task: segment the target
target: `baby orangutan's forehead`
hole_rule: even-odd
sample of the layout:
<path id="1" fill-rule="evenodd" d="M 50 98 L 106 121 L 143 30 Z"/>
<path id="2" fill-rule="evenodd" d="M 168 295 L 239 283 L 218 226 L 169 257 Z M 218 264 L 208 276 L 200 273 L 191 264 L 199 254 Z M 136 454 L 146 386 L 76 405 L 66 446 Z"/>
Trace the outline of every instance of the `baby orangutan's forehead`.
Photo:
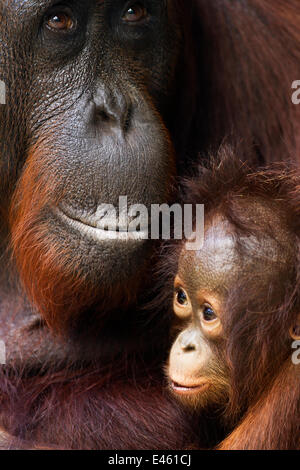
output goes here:
<path id="1" fill-rule="evenodd" d="M 237 268 L 239 264 L 235 238 L 232 233 L 229 222 L 223 218 L 218 217 L 213 219 L 209 225 L 205 229 L 204 243 L 201 250 L 193 251 L 187 251 L 184 244 L 179 258 L 178 273 L 180 278 L 186 286 L 193 290 L 203 289 L 213 291 L 223 291 L 227 289 L 237 274 Z"/>
<path id="2" fill-rule="evenodd" d="M 294 253 L 292 236 L 279 220 L 277 216 L 273 217 L 274 226 L 272 235 L 267 228 L 268 222 L 266 221 L 265 231 L 259 230 L 258 235 L 237 233 L 229 222 L 222 216 L 216 215 L 206 223 L 203 248 L 197 251 L 189 251 L 183 246 L 179 259 L 178 274 L 183 283 L 195 292 L 200 289 L 221 293 L 225 293 L 237 282 L 251 280 L 254 275 L 257 279 L 261 278 L 266 285 L 271 281 L 288 276 L 288 271 L 292 267 Z M 270 216 L 270 211 L 264 210 L 262 214 Z M 260 225 L 264 223 L 262 218 Z M 251 215 L 255 214 L 254 210 Z"/>

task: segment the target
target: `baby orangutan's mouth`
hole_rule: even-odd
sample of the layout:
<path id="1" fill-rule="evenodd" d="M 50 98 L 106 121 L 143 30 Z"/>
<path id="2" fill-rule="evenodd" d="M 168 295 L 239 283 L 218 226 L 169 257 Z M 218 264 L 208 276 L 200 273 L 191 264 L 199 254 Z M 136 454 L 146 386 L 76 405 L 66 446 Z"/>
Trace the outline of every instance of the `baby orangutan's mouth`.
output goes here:
<path id="1" fill-rule="evenodd" d="M 185 384 L 181 384 L 177 382 L 173 381 L 170 382 L 170 383 L 172 391 L 180 395 L 186 395 L 197 394 L 201 393 L 209 388 L 210 384 L 206 381 L 200 382 L 197 384 L 189 385 Z"/>

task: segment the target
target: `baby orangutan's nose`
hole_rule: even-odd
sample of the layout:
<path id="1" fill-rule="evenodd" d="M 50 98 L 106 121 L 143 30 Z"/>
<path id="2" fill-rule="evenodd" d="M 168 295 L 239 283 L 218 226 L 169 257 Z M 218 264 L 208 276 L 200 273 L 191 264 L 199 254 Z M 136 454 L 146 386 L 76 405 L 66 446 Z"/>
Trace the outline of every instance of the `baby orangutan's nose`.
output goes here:
<path id="1" fill-rule="evenodd" d="M 197 349 L 197 345 L 199 345 L 199 339 L 201 339 L 196 337 L 199 336 L 195 330 L 188 330 L 180 335 L 178 339 L 179 341 L 180 346 L 183 352 L 189 352 L 196 351 Z"/>

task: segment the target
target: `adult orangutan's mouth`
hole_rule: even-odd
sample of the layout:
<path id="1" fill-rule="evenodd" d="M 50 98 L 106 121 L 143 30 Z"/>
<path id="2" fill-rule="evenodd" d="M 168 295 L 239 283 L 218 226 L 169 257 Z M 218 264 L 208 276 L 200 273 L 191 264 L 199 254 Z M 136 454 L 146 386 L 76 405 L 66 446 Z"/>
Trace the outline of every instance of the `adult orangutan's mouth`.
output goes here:
<path id="1" fill-rule="evenodd" d="M 173 381 L 171 381 L 170 386 L 171 384 L 171 388 L 176 394 L 183 395 L 188 395 L 197 394 L 201 393 L 206 390 L 210 387 L 210 383 L 206 381 L 201 382 L 197 384 L 187 385 L 188 384 L 183 384 Z"/>
<path id="2" fill-rule="evenodd" d="M 106 241 L 138 241 L 142 242 L 148 239 L 148 228 L 139 230 L 133 230 L 129 227 L 121 224 L 117 221 L 112 220 L 110 221 L 106 218 L 104 223 L 102 220 L 96 220 L 94 217 L 81 214 L 77 216 L 68 213 L 60 208 L 56 208 L 55 212 L 58 216 L 61 219 L 72 228 L 87 236 L 97 242 Z"/>

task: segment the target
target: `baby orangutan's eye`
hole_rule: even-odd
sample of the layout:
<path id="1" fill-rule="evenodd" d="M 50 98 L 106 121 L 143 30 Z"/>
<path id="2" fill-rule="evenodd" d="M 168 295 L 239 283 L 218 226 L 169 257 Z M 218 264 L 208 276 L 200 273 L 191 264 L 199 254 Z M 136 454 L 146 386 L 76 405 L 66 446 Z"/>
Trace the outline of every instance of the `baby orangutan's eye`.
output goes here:
<path id="1" fill-rule="evenodd" d="M 217 316 L 212 308 L 213 307 L 208 306 L 204 306 L 202 314 L 203 315 L 203 319 L 207 322 L 210 322 L 216 319 L 217 317 Z"/>
<path id="2" fill-rule="evenodd" d="M 186 306 L 188 304 L 188 300 L 187 295 L 185 292 L 182 288 L 178 288 L 176 294 L 176 300 L 178 304 L 182 306 Z"/>

